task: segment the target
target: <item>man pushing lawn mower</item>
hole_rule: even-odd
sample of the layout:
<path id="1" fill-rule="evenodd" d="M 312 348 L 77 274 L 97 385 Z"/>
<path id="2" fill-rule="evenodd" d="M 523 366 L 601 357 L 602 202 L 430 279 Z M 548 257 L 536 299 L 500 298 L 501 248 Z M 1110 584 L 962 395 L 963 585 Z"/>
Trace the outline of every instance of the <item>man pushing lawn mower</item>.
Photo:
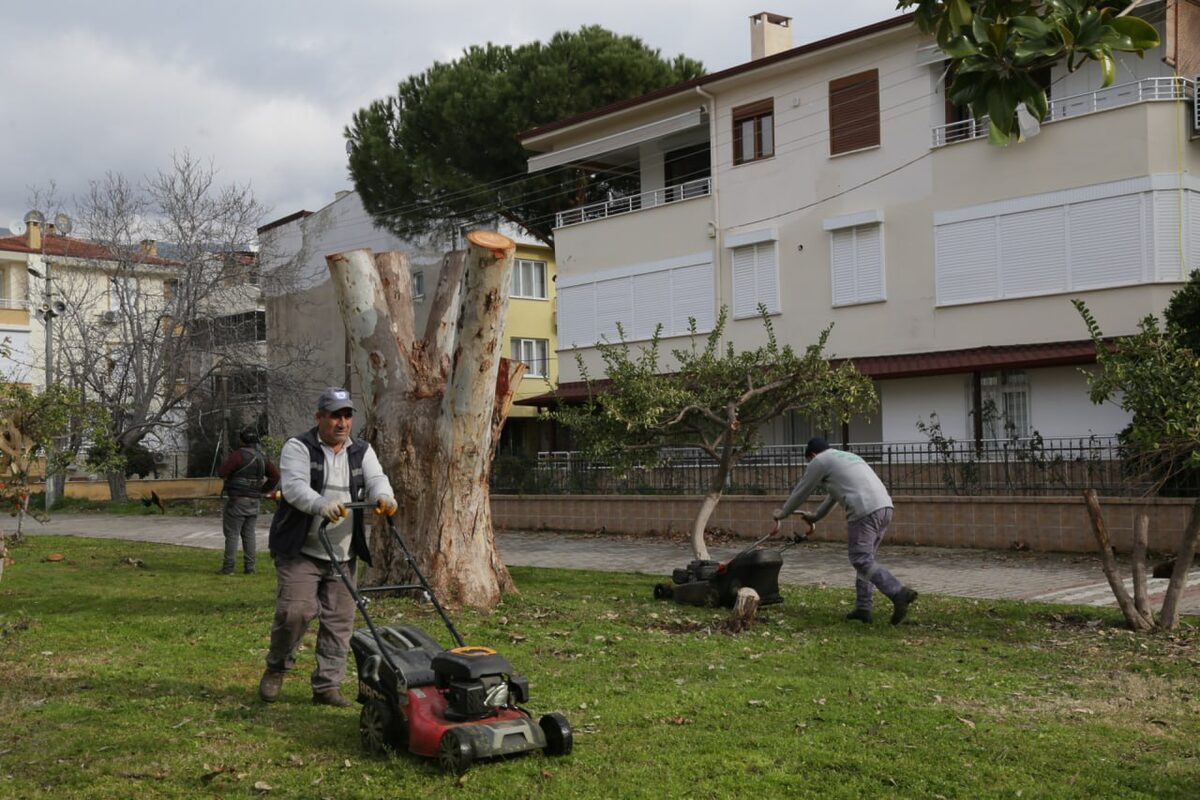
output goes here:
<path id="1" fill-rule="evenodd" d="M 875 561 L 875 554 L 885 535 L 893 517 L 893 504 L 886 488 L 868 464 L 855 454 L 831 448 L 823 438 L 815 437 L 807 443 L 805 456 L 809 463 L 803 477 L 793 490 L 783 507 L 774 511 L 772 516 L 778 522 L 792 513 L 819 487 L 828 494 L 815 512 L 799 512 L 812 531 L 814 523 L 825 517 L 835 504 L 840 503 L 846 511 L 848 527 L 849 559 L 856 572 L 856 605 L 846 618 L 867 623 L 872 622 L 873 591 L 876 587 L 893 601 L 891 624 L 898 625 L 905 617 L 909 607 L 917 598 L 918 592 L 905 586 L 883 566 Z"/>

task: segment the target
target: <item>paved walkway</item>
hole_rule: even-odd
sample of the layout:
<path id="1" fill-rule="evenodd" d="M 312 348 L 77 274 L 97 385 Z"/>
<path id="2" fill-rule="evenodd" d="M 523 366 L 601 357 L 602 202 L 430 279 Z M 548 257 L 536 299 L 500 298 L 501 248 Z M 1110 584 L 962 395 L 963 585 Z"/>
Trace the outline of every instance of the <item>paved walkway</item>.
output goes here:
<path id="1" fill-rule="evenodd" d="M 1098 606 L 1115 606 L 1115 602 L 1095 555 L 1059 555 L 883 545 L 880 560 L 905 583 L 922 591 L 971 598 L 1006 598 Z M 501 532 L 498 537 L 501 554 L 508 565 L 646 573 L 660 580 L 668 580 L 672 568 L 684 566 L 692 557 L 690 547 L 683 540 L 536 532 Z M 57 514 L 46 525 L 28 521 L 28 533 L 114 538 L 172 544 L 219 550 L 223 548 L 220 517 L 137 516 Z M 853 578 L 844 547 L 829 543 L 808 543 L 786 550 L 780 582 L 801 585 L 852 586 Z M 1192 569 L 1181 607 L 1183 613 L 1200 615 L 1200 569 Z M 745 546 L 736 544 L 711 547 L 711 557 L 725 560 Z M 1151 605 L 1157 607 L 1167 582 L 1164 578 L 1150 580 Z M 258 526 L 259 549 L 265 550 L 269 518 L 262 516 Z"/>

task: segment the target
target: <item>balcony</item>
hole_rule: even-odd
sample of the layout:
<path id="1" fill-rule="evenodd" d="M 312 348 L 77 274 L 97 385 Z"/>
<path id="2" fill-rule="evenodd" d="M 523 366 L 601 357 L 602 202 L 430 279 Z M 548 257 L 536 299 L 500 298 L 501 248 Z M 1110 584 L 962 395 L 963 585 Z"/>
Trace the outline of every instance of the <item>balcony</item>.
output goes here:
<path id="1" fill-rule="evenodd" d="M 707 177 L 679 184 L 584 206 L 557 213 L 555 228 L 562 228 L 657 207 L 695 198 L 706 197 L 711 194 L 711 178 Z"/>
<path id="2" fill-rule="evenodd" d="M 1111 109 L 1148 102 L 1190 100 L 1196 94 L 1196 80 L 1169 76 L 1148 78 L 1133 82 L 1112 86 L 1093 92 L 1052 99 L 1048 102 L 1048 112 L 1043 124 L 1096 113 Z M 935 127 L 932 132 L 932 147 L 936 148 L 955 143 L 986 137 L 988 133 L 988 117 L 984 116 L 981 120 L 967 119 Z"/>

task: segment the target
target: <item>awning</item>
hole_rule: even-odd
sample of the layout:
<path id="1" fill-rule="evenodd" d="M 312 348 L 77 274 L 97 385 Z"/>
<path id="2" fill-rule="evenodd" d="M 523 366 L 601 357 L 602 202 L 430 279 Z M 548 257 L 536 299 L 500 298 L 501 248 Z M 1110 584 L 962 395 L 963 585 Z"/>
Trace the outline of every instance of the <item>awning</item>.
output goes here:
<path id="1" fill-rule="evenodd" d="M 876 380 L 883 380 L 973 372 L 978 370 L 1027 369 L 1089 364 L 1095 362 L 1095 346 L 1091 340 L 1018 345 L 991 346 L 910 354 L 888 355 L 832 360 L 835 366 L 851 359 L 861 373 Z M 519 405 L 546 407 L 583 403 L 591 391 L 601 395 L 609 381 L 597 379 L 590 390 L 585 381 L 563 383 L 554 391 L 515 401 Z"/>
<path id="2" fill-rule="evenodd" d="M 571 163 L 586 161 L 600 155 L 661 138 L 674 133 L 691 129 L 707 123 L 702 107 L 684 113 L 604 137 L 528 158 L 528 172 L 533 173 Z"/>

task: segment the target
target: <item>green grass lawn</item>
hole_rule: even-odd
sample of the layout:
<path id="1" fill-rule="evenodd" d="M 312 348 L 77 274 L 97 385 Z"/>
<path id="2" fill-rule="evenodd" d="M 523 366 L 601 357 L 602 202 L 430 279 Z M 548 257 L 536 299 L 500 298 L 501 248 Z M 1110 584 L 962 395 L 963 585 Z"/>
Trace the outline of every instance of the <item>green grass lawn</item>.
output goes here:
<path id="1" fill-rule="evenodd" d="M 495 646 L 530 680 L 533 712 L 563 711 L 575 726 L 575 753 L 562 759 L 536 755 L 477 765 L 461 778 L 442 776 L 435 762 L 404 755 L 375 759 L 359 749 L 357 710 L 311 706 L 306 673 L 312 668 L 312 636 L 278 703 L 267 707 L 255 698 L 273 609 L 274 580 L 269 561 L 257 576 L 217 576 L 210 552 L 162 545 L 39 536 L 16 548 L 0 586 L 0 798 L 154 798 L 239 797 L 334 798 L 672 798 L 877 797 L 1196 798 L 1200 793 L 1200 632 L 1192 618 L 1175 637 L 1134 636 L 1122 629 L 1117 611 L 922 596 L 905 625 L 845 623 L 852 590 L 787 588 L 783 605 L 765 609 L 756 628 L 735 637 L 720 630 L 725 613 L 655 602 L 652 576 L 515 568 L 519 592 L 492 613 L 457 611 L 454 619 L 468 642 Z M 380 599 L 371 605 L 378 621 L 414 623 L 449 641 L 429 608 L 405 599 Z"/>

